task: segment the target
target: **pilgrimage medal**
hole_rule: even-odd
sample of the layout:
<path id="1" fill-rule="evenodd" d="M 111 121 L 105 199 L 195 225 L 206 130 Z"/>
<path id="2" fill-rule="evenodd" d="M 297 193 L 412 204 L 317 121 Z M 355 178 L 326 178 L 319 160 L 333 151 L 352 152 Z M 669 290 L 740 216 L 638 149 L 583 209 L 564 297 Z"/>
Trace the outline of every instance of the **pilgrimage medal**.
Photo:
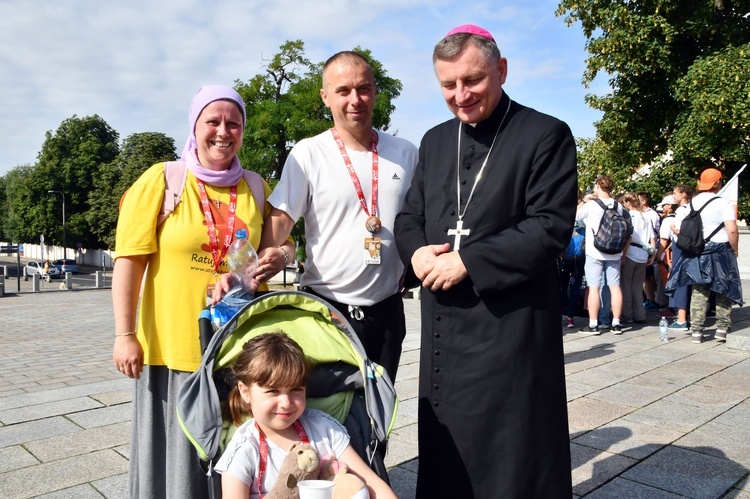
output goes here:
<path id="1" fill-rule="evenodd" d="M 331 130 L 352 181 L 360 203 L 365 213 L 368 217 L 365 223 L 365 227 L 371 236 L 364 239 L 364 247 L 365 251 L 364 262 L 367 264 L 381 264 L 381 239 L 373 236 L 380 231 L 382 224 L 377 214 L 379 158 L 377 148 L 377 134 L 373 129 L 372 134 L 371 148 L 372 154 L 372 169 L 371 210 L 369 210 L 366 202 L 361 184 L 355 171 L 342 140 L 334 126 Z"/>

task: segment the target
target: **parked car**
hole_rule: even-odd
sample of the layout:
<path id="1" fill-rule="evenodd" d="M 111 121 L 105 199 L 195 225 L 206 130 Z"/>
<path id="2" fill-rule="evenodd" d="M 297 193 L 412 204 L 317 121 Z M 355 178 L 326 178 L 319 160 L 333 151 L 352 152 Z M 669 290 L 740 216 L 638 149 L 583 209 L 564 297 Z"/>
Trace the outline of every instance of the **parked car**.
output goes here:
<path id="1" fill-rule="evenodd" d="M 63 275 L 69 272 L 75 274 L 79 272 L 78 266 L 73 259 L 58 259 L 53 262 L 53 264 Z"/>
<path id="2" fill-rule="evenodd" d="M 26 276 L 31 276 L 35 274 L 39 274 L 43 278 L 49 277 L 50 278 L 58 278 L 62 277 L 62 273 L 54 265 L 50 264 L 48 273 L 45 273 L 44 267 L 45 265 L 43 261 L 30 261 L 25 265 L 24 271 Z"/>

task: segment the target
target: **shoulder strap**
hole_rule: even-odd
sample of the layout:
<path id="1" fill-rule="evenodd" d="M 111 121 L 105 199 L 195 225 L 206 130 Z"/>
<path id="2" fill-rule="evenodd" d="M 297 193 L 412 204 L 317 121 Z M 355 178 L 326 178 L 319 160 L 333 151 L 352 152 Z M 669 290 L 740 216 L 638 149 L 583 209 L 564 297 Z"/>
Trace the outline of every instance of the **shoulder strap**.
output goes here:
<path id="1" fill-rule="evenodd" d="M 606 204 L 601 201 L 600 199 L 596 198 L 594 200 L 602 209 L 606 211 L 608 209 L 609 209 Z"/>
<path id="2" fill-rule="evenodd" d="M 187 174 L 188 170 L 184 161 L 164 162 L 165 190 L 163 204 L 157 219 L 157 226 L 161 225 L 174 210 L 180 202 L 186 184 Z M 265 218 L 265 190 L 262 178 L 258 173 L 249 170 L 243 169 L 243 177 L 251 191 L 260 211 L 262 217 Z"/>
<path id="3" fill-rule="evenodd" d="M 261 176 L 257 173 L 251 170 L 243 169 L 243 177 L 248 185 L 257 204 L 262 218 L 265 218 L 265 187 Z"/>
<path id="4" fill-rule="evenodd" d="M 179 203 L 186 184 L 187 172 L 186 162 L 182 161 L 175 161 L 171 162 L 164 162 L 165 188 L 162 207 L 157 218 L 157 227 L 163 223 L 166 219 L 174 210 Z"/>
<path id="5" fill-rule="evenodd" d="M 692 199 L 690 203 L 691 212 L 696 212 L 697 215 L 700 215 L 701 211 L 709 204 L 716 199 L 720 198 L 720 196 L 715 196 L 710 199 L 699 209 L 695 210 L 692 204 Z M 704 238 L 704 242 L 708 242 L 714 235 L 716 235 L 721 228 L 725 226 L 723 220 L 709 235 L 709 236 Z"/>

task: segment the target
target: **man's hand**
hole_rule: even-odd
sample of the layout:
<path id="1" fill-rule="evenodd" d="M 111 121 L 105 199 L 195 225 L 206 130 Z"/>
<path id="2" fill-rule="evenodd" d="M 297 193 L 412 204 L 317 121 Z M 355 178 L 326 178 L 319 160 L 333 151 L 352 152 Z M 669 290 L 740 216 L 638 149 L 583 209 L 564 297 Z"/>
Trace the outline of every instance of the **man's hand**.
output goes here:
<path id="1" fill-rule="evenodd" d="M 465 267 L 459 254 L 456 250 L 451 252 L 438 255 L 434 260 L 433 268 L 423 280 L 423 287 L 427 288 L 434 292 L 441 290 L 446 291 L 462 281 L 468 276 L 468 272 Z"/>
<path id="2" fill-rule="evenodd" d="M 434 266 L 436 257 L 449 251 L 450 251 L 450 243 L 445 243 L 441 245 L 432 245 L 424 246 L 415 251 L 411 259 L 412 268 L 415 274 L 420 281 L 424 281 L 425 277 L 432 271 Z"/>

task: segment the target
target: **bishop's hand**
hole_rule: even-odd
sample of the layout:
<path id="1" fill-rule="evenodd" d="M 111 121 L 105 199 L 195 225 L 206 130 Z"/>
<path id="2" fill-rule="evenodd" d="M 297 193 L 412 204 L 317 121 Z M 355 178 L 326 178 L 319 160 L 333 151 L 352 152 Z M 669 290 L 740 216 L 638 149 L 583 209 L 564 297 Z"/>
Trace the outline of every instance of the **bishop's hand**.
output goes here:
<path id="1" fill-rule="evenodd" d="M 446 291 L 462 281 L 468 276 L 468 272 L 462 261 L 458 251 L 452 251 L 447 253 L 441 254 L 435 257 L 432 269 L 423 280 L 423 287 L 429 289 L 434 292 L 441 290 Z"/>
<path id="2" fill-rule="evenodd" d="M 424 281 L 426 277 L 433 269 L 436 257 L 450 250 L 450 243 L 446 243 L 441 245 L 430 245 L 421 247 L 415 251 L 411 259 L 411 263 L 414 273 L 420 281 Z"/>

